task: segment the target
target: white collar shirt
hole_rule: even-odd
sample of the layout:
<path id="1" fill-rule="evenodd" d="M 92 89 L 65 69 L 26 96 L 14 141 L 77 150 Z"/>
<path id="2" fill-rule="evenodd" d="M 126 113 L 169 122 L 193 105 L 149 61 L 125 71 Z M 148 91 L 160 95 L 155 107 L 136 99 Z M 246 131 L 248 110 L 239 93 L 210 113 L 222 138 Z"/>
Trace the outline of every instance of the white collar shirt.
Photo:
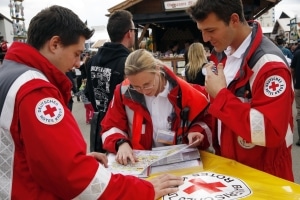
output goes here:
<path id="1" fill-rule="evenodd" d="M 226 64 L 225 62 L 224 72 L 226 80 L 227 86 L 229 85 L 232 80 L 233 80 L 237 73 L 240 68 L 243 58 L 244 54 L 246 50 L 250 44 L 251 40 L 251 32 L 247 37 L 234 53 L 232 55 L 231 52 L 232 48 L 230 46 L 223 52 L 227 55 Z"/>
<path id="2" fill-rule="evenodd" d="M 251 33 L 250 33 L 243 42 L 233 54 L 231 54 L 232 47 L 231 49 L 230 45 L 224 52 L 227 56 L 226 62 L 224 68 L 224 74 L 226 79 L 227 87 L 230 83 L 235 77 L 237 73 L 240 68 L 243 58 L 244 55 L 246 50 L 250 44 L 251 40 Z M 218 139 L 220 146 L 221 144 L 221 138 L 220 140 L 221 134 L 221 122 L 222 121 L 218 120 Z"/>
<path id="3" fill-rule="evenodd" d="M 167 81 L 163 91 L 156 96 L 148 96 L 144 95 L 145 97 L 146 103 L 149 113 L 150 113 L 153 125 L 153 147 L 165 146 L 164 145 L 164 144 L 156 142 L 156 140 L 155 140 L 158 130 L 168 130 L 169 126 L 168 122 L 168 118 L 171 114 L 173 110 L 173 107 L 168 98 L 168 95 L 171 89 L 171 87 L 168 81 Z"/>

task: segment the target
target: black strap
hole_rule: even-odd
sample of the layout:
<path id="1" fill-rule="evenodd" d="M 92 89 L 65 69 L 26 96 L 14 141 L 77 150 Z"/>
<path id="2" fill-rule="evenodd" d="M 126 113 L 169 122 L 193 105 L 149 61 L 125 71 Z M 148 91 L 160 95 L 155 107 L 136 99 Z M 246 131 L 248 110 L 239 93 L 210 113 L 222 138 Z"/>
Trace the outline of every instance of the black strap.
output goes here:
<path id="1" fill-rule="evenodd" d="M 103 112 L 94 112 L 94 115 L 91 121 L 90 128 L 90 152 L 99 152 L 104 153 L 107 151 L 103 149 L 103 145 L 102 138 L 100 134 L 101 130 L 101 126 L 100 124 L 105 115 Z"/>

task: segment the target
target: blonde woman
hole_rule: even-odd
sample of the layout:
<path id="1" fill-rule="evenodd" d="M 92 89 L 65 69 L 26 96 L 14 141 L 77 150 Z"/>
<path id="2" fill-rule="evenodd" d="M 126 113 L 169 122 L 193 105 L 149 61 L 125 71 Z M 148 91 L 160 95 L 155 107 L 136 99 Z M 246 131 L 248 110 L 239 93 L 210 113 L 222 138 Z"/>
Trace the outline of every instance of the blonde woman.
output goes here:
<path id="1" fill-rule="evenodd" d="M 198 85 L 192 86 L 177 76 L 159 60 L 146 50 L 140 49 L 131 53 L 128 57 L 125 63 L 125 74 L 127 78 L 122 84 L 118 85 L 114 93 L 114 98 L 108 109 L 106 115 L 101 123 L 103 147 L 108 151 L 116 154 L 116 160 L 121 164 L 126 165 L 129 160 L 134 163 L 136 159 L 133 154 L 133 149 L 151 150 L 154 147 L 187 143 L 199 148 L 204 149 L 208 148 L 209 144 L 206 135 L 205 130 L 200 126 L 202 121 L 204 111 L 208 104 L 206 96 L 200 90 L 203 88 Z"/>
<path id="2" fill-rule="evenodd" d="M 202 73 L 202 65 L 208 62 L 206 54 L 206 52 L 203 45 L 201 43 L 197 42 L 190 45 L 188 52 L 188 62 L 182 75 L 186 81 L 190 83 L 197 84 L 204 86 L 205 78 L 205 77 Z"/>

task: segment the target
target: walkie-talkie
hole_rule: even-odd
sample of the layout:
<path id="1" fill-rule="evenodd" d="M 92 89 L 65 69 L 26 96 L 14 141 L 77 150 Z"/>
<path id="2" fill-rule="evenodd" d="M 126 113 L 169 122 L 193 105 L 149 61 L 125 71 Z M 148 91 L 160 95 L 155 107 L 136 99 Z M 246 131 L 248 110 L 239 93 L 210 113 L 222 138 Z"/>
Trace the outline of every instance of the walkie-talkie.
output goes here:
<path id="1" fill-rule="evenodd" d="M 186 137 L 187 133 L 185 132 L 185 128 L 188 124 L 187 125 L 189 113 L 190 112 L 190 108 L 188 107 L 184 107 L 181 111 L 180 115 L 182 122 L 182 133 L 181 135 L 177 137 L 177 144 L 182 144 L 183 142 L 183 138 Z"/>

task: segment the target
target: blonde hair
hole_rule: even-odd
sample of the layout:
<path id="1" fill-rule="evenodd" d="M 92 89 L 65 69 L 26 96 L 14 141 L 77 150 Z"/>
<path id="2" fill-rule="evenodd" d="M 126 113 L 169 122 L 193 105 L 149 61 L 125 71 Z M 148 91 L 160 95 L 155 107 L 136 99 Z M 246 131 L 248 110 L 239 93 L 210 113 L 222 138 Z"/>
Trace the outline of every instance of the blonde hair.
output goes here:
<path id="1" fill-rule="evenodd" d="M 161 66 L 163 66 L 162 62 L 154 57 L 151 53 L 144 49 L 139 49 L 130 53 L 126 60 L 124 72 L 125 76 L 134 75 L 135 75 L 140 72 L 146 71 L 153 72 L 157 71 L 157 66 L 161 68 Z"/>
<path id="2" fill-rule="evenodd" d="M 194 80 L 197 76 L 198 72 L 202 69 L 203 64 L 208 62 L 206 55 L 206 53 L 204 47 L 201 43 L 197 42 L 190 45 L 188 52 L 188 58 L 187 69 L 188 67 L 187 74 L 191 80 Z"/>

